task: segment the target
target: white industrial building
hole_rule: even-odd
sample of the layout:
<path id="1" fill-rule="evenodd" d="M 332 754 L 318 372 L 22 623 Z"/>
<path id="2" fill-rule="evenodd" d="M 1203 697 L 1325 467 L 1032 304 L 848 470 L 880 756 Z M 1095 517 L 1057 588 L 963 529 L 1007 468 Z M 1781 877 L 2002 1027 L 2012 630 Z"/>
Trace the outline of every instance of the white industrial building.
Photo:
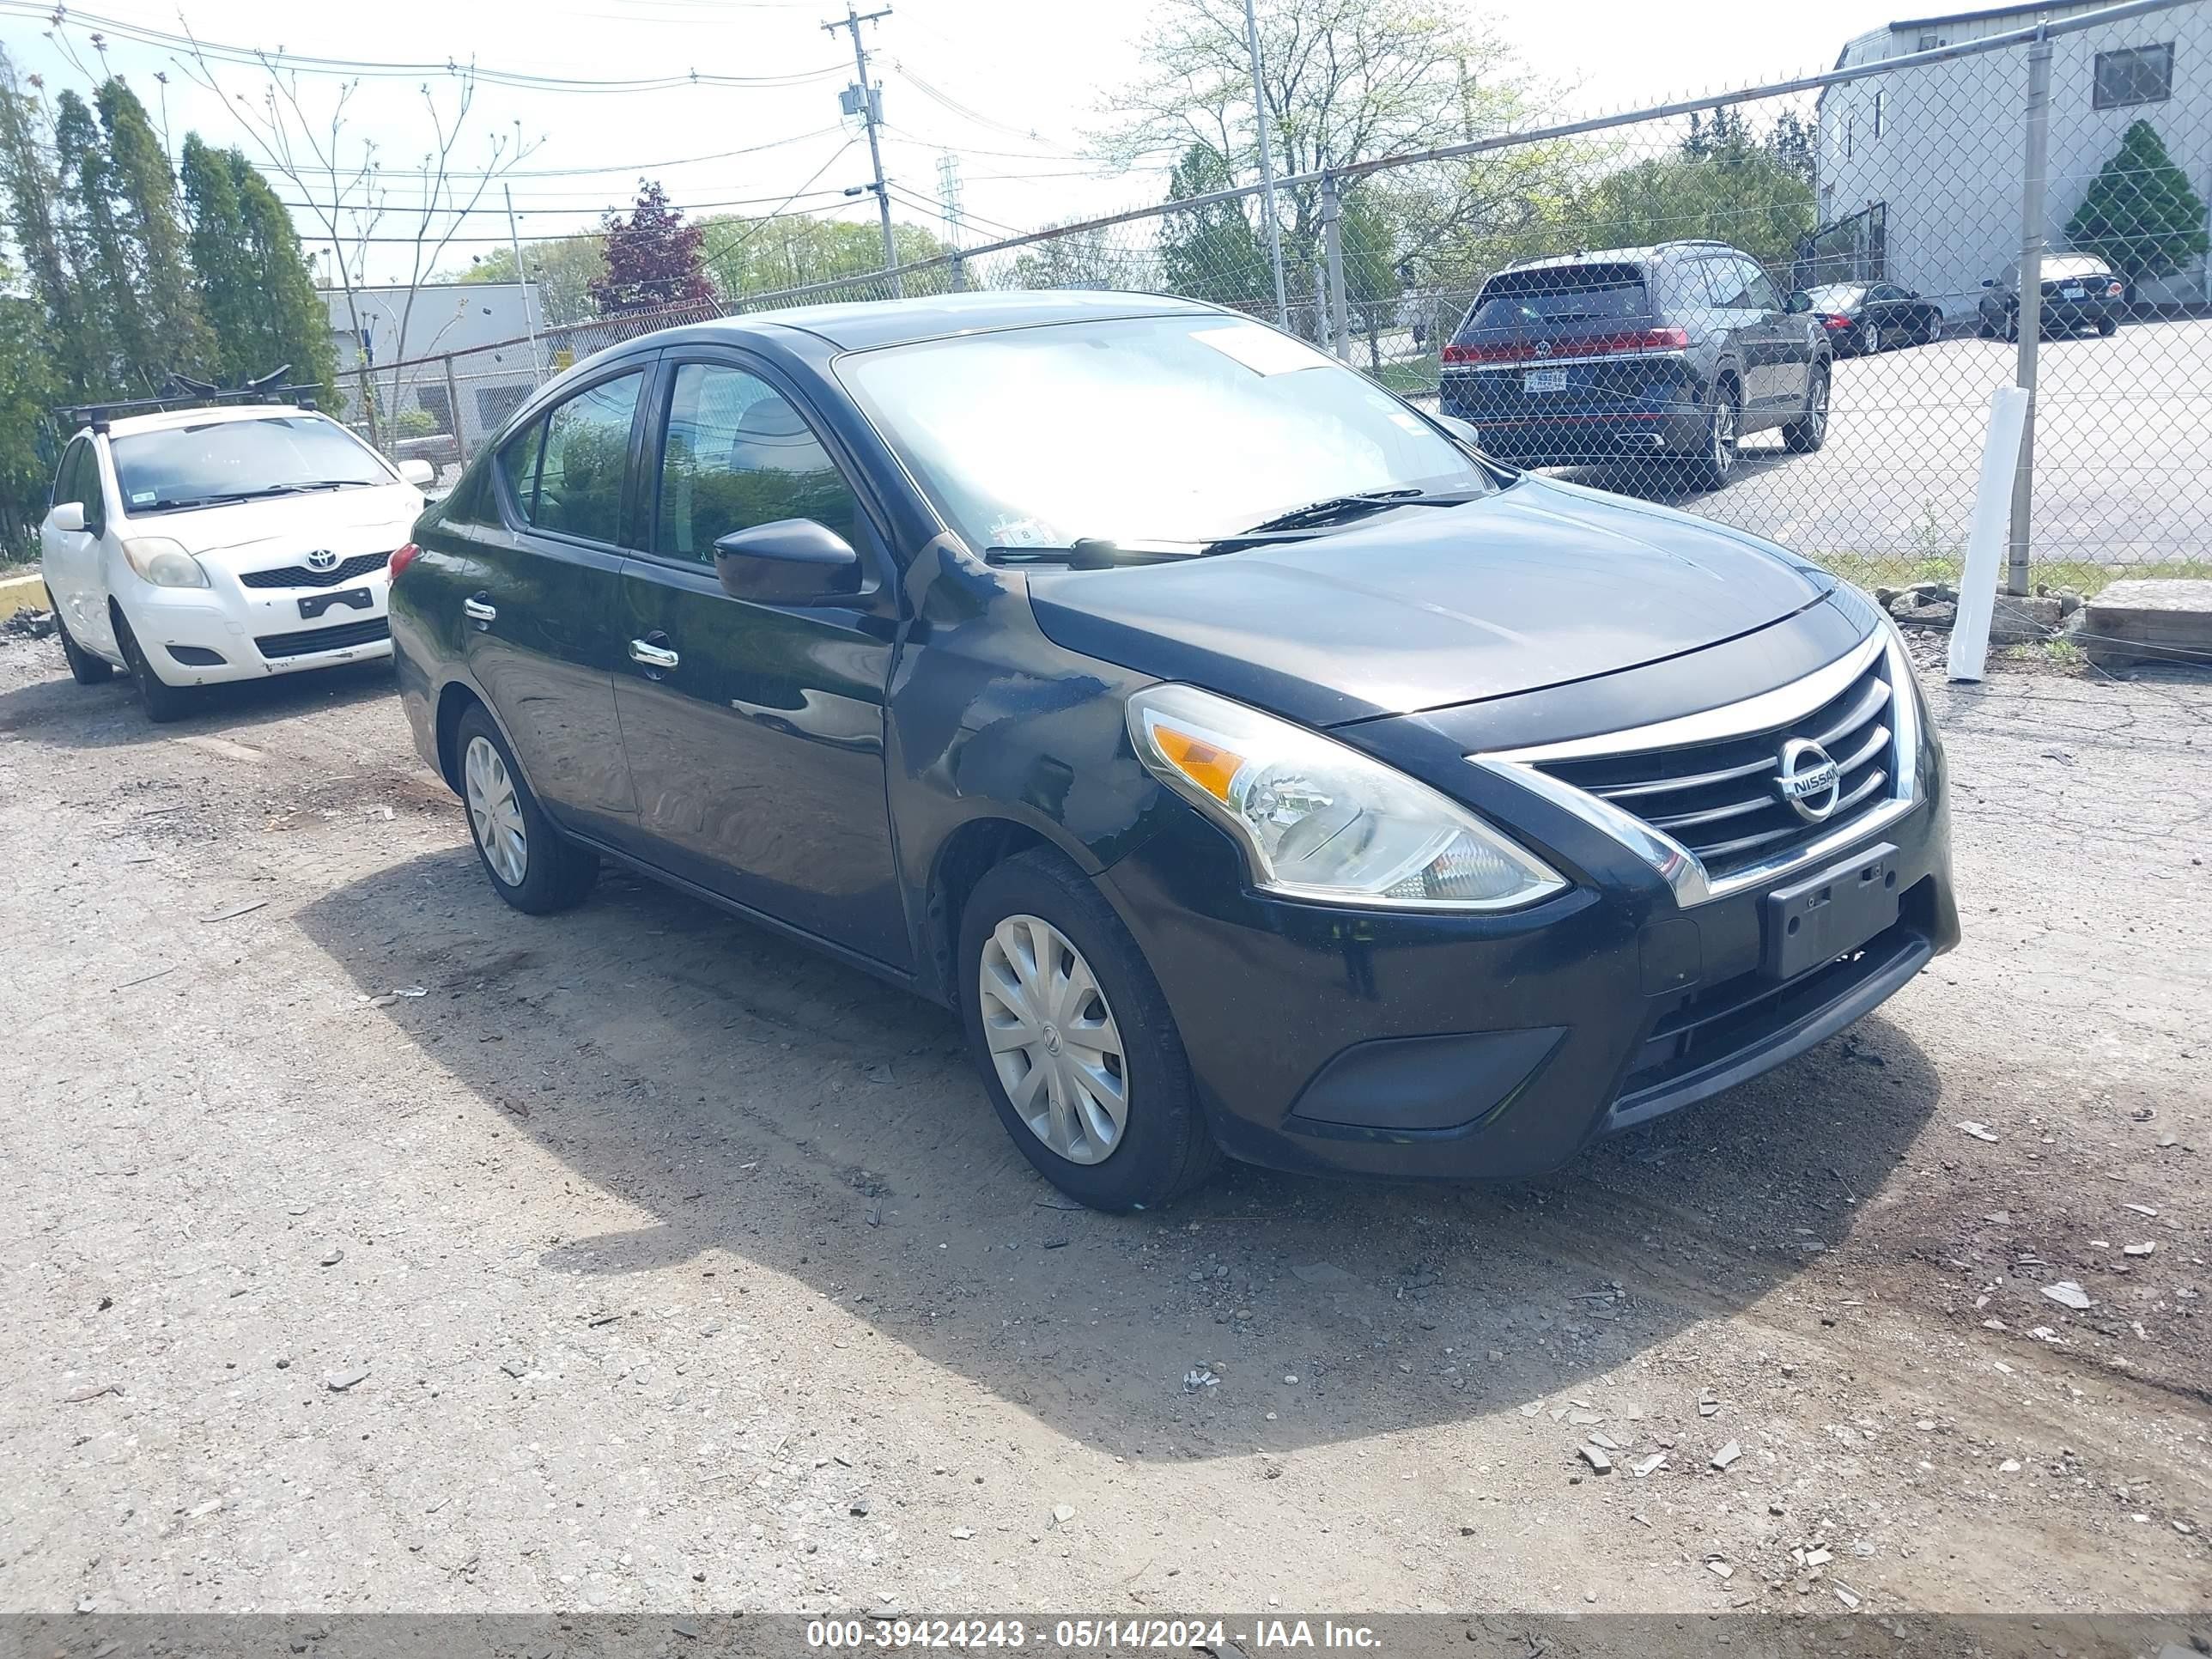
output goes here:
<path id="1" fill-rule="evenodd" d="M 1919 67 L 1881 71 L 1822 92 L 1817 113 L 1817 194 L 1821 228 L 1800 281 L 1882 277 L 1939 301 L 1948 317 L 1972 317 L 1984 283 L 2018 257 L 2023 186 L 2027 49 L 2018 46 Z M 2212 5 L 2189 4 L 2053 38 L 2045 212 L 2049 246 L 2063 248 L 2065 225 L 2134 121 L 2148 120 L 2202 200 L 2212 201 Z M 1837 62 L 1838 70 L 1969 41 L 2098 9 L 2085 4 L 2001 9 L 1899 21 L 1850 40 Z M 2203 258 L 2172 276 L 2142 285 L 2139 302 L 2194 307 L 2212 302 L 2212 278 Z"/>
<path id="2" fill-rule="evenodd" d="M 504 421 L 543 378 L 539 359 L 548 354 L 544 343 L 531 344 L 533 325 L 543 327 L 537 283 L 449 283 L 358 288 L 350 297 L 341 289 L 322 289 L 337 356 L 340 392 L 349 419 L 361 419 L 361 369 L 365 358 L 386 416 L 418 408 L 432 415 L 441 433 L 460 432 L 471 446 Z M 450 387 L 441 363 L 422 362 L 455 354 L 454 372 Z M 450 403 L 455 395 L 459 400 L 458 427 Z"/>

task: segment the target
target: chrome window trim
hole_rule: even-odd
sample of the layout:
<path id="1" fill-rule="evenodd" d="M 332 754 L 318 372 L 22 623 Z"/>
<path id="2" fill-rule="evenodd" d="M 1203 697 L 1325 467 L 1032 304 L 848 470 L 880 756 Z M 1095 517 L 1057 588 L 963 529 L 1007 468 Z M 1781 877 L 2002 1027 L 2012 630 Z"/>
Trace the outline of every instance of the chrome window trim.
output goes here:
<path id="1" fill-rule="evenodd" d="M 1736 894 L 1828 857 L 1893 825 L 1917 805 L 1921 736 L 1917 696 L 1911 664 L 1893 625 L 1884 625 L 1838 660 L 1786 686 L 1718 708 L 1612 733 L 1522 749 L 1468 755 L 1465 759 L 1565 809 L 1627 847 L 1665 881 L 1680 908 L 1687 908 Z M 1805 845 L 1715 880 L 1686 846 L 1632 815 L 1539 769 L 1544 761 L 1632 754 L 1757 734 L 1803 719 L 1839 695 L 1879 657 L 1886 657 L 1892 689 L 1893 750 L 1890 799 L 1875 811 Z"/>

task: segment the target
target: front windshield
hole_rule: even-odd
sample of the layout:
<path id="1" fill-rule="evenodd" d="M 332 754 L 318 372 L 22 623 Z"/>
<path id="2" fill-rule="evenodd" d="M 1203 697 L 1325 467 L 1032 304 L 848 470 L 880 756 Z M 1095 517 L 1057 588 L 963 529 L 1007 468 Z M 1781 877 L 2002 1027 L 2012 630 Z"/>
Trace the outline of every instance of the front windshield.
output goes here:
<path id="1" fill-rule="evenodd" d="M 1437 429 L 1359 375 L 1304 343 L 1242 319 L 1209 313 L 1017 328 L 858 353 L 838 365 L 844 382 L 971 547 L 1059 548 L 1085 538 L 1133 544 L 1225 539 L 1289 510 L 1329 497 L 1389 489 L 1484 492 L 1495 482 Z"/>
<path id="2" fill-rule="evenodd" d="M 388 485 L 394 480 L 374 454 L 337 423 L 311 415 L 292 413 L 252 419 L 218 420 L 114 437 L 110 447 L 125 514 L 137 514 L 297 490 Z"/>

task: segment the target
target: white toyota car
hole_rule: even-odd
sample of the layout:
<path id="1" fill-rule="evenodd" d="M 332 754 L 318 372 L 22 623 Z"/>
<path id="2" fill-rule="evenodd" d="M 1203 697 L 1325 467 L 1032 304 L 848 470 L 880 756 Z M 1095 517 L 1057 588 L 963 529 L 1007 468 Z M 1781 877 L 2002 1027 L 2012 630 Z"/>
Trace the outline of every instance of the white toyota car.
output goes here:
<path id="1" fill-rule="evenodd" d="M 118 667 L 133 675 L 149 718 L 166 722 L 190 711 L 193 687 L 390 657 L 387 565 L 420 512 L 431 468 L 414 459 L 394 466 L 327 415 L 283 404 L 191 408 L 93 421 L 70 441 L 57 473 L 51 509 L 41 527 L 42 571 L 70 666 L 79 683 L 94 684 Z"/>

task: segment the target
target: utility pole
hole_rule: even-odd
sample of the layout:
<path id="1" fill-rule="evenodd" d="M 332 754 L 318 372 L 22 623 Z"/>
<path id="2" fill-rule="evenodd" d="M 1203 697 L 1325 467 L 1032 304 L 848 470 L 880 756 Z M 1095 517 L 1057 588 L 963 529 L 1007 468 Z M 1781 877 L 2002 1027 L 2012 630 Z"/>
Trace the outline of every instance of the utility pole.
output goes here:
<path id="1" fill-rule="evenodd" d="M 1287 307 L 1279 222 L 1277 216 L 1267 99 L 1254 0 L 1244 0 L 1248 50 L 1255 106 L 1255 120 L 1262 187 L 1263 219 L 1268 243 L 1279 326 L 1288 331 Z"/>
<path id="2" fill-rule="evenodd" d="M 872 189 L 878 203 L 885 269 L 893 297 L 903 297 L 888 195 L 883 170 L 878 132 L 880 118 L 880 93 L 869 83 L 866 53 L 860 25 L 890 15 L 890 6 L 865 15 L 856 14 L 852 0 L 848 0 L 848 16 L 843 20 L 823 23 L 824 31 L 833 33 L 842 28 L 850 32 L 856 66 L 857 85 L 848 96 L 848 113 L 853 112 L 855 103 L 866 125 L 873 173 Z"/>
<path id="3" fill-rule="evenodd" d="M 957 251 L 962 246 L 962 184 L 959 158 L 956 153 L 947 151 L 941 154 L 938 161 L 940 210 L 950 245 Z"/>
<path id="4" fill-rule="evenodd" d="M 526 330 L 532 349 L 533 376 L 541 376 L 544 368 L 540 357 L 537 325 L 533 313 L 531 289 L 523 265 L 510 185 L 502 184 L 510 233 L 510 246 L 520 289 Z"/>

